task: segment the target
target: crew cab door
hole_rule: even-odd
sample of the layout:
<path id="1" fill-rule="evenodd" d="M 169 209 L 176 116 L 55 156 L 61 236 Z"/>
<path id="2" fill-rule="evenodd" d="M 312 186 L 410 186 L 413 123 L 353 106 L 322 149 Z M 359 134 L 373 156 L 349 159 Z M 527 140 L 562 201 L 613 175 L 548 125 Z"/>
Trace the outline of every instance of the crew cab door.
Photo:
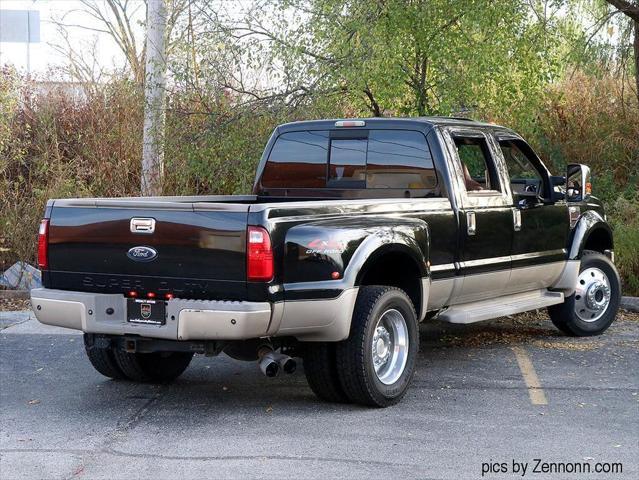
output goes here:
<path id="1" fill-rule="evenodd" d="M 517 135 L 496 133 L 495 138 L 505 165 L 508 182 L 507 188 L 510 190 L 513 200 L 514 227 L 512 249 L 512 271 L 507 290 L 508 293 L 544 288 L 549 286 L 560 276 L 566 257 L 566 248 L 569 231 L 569 218 L 565 201 L 553 202 L 552 189 L 549 172 L 528 144 Z"/>
<path id="2" fill-rule="evenodd" d="M 497 156 L 497 147 L 492 136 L 480 129 L 455 127 L 445 130 L 446 143 L 451 154 L 452 180 L 459 210 L 459 265 L 462 278 L 453 295 L 453 303 L 464 303 L 499 296 L 506 290 L 511 268 L 511 246 L 513 234 L 513 221 L 512 202 L 508 191 L 504 185 L 503 168 Z"/>

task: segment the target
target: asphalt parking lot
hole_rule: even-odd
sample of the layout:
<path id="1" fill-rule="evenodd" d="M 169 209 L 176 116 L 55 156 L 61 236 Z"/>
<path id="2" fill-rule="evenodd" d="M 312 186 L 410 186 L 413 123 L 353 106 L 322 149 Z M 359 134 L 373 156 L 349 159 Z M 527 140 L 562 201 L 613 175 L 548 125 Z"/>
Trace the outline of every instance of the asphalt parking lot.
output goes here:
<path id="1" fill-rule="evenodd" d="M 544 315 L 527 315 L 464 327 L 435 323 L 422 326 L 419 364 L 415 380 L 405 399 L 397 406 L 382 410 L 318 402 L 306 385 L 302 372 L 269 380 L 262 376 L 254 363 L 237 362 L 225 356 L 214 358 L 196 357 L 187 372 L 174 384 L 157 386 L 107 380 L 94 371 L 85 358 L 80 334 L 40 325 L 27 314 L 0 312 L 0 421 L 0 475 L 1 479 L 152 478 L 419 478 L 423 479 L 526 478 L 639 478 L 639 315 L 623 314 L 604 336 L 572 340 L 558 334 Z M 580 466 L 582 473 L 534 473 L 546 463 Z M 611 466 L 621 464 L 623 473 L 593 473 L 596 465 Z M 527 473 L 513 472 L 513 462 L 527 463 Z"/>

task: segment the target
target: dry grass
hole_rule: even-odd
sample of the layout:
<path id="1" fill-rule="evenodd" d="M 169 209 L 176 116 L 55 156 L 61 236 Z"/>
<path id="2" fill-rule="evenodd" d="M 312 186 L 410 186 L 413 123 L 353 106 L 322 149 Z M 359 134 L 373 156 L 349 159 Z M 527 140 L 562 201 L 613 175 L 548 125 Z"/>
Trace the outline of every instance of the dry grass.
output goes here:
<path id="1" fill-rule="evenodd" d="M 454 334 L 445 334 L 439 340 L 442 345 L 454 347 L 477 348 L 495 345 L 531 345 L 539 348 L 578 351 L 588 351 L 598 349 L 605 343 L 597 337 L 566 337 L 554 327 L 545 311 L 532 311 L 480 324 L 472 325 L 456 330 Z M 617 317 L 615 325 L 625 322 L 639 322 L 639 314 L 620 310 Z"/>
<path id="2" fill-rule="evenodd" d="M 15 299 L 0 299 L 0 311 L 6 312 L 7 311 L 15 311 L 28 310 L 32 307 L 29 300 Z"/>

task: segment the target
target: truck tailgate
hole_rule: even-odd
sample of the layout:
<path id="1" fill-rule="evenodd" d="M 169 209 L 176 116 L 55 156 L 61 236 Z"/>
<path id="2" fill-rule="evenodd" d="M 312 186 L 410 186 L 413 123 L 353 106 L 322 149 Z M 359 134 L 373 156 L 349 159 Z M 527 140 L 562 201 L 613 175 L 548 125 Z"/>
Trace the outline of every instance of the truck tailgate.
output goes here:
<path id="1" fill-rule="evenodd" d="M 49 232 L 49 269 L 44 278 L 46 286 L 65 290 L 93 291 L 103 293 L 126 293 L 133 290 L 141 294 L 152 292 L 159 296 L 169 293 L 182 298 L 232 299 L 244 297 L 246 289 L 246 232 L 249 203 L 205 203 L 149 200 L 145 199 L 115 200 L 104 199 L 90 200 L 56 200 L 51 210 Z M 132 219 L 154 220 L 154 232 L 133 232 Z"/>

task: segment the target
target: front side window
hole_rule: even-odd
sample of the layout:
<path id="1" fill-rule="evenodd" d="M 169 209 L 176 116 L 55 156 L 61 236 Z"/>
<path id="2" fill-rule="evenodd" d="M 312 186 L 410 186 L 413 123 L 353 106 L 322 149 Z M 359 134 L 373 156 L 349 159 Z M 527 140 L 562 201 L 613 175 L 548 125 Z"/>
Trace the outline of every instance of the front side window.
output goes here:
<path id="1" fill-rule="evenodd" d="M 261 182 L 264 188 L 324 188 L 326 183 L 326 166 L 329 138 L 328 131 L 301 131 L 285 133 L 278 137 L 271 152 L 263 173 Z"/>
<path id="2" fill-rule="evenodd" d="M 513 194 L 532 193 L 543 195 L 543 184 L 542 177 L 539 171 L 535 166 L 530 156 L 532 152 L 525 153 L 530 148 L 522 142 L 517 140 L 500 140 L 499 144 L 504 157 L 510 178 L 511 189 Z"/>
<path id="3" fill-rule="evenodd" d="M 475 191 L 489 190 L 500 191 L 499 183 L 487 142 L 484 137 L 474 137 L 454 136 L 454 141 L 463 172 L 465 185 L 468 192 Z"/>

